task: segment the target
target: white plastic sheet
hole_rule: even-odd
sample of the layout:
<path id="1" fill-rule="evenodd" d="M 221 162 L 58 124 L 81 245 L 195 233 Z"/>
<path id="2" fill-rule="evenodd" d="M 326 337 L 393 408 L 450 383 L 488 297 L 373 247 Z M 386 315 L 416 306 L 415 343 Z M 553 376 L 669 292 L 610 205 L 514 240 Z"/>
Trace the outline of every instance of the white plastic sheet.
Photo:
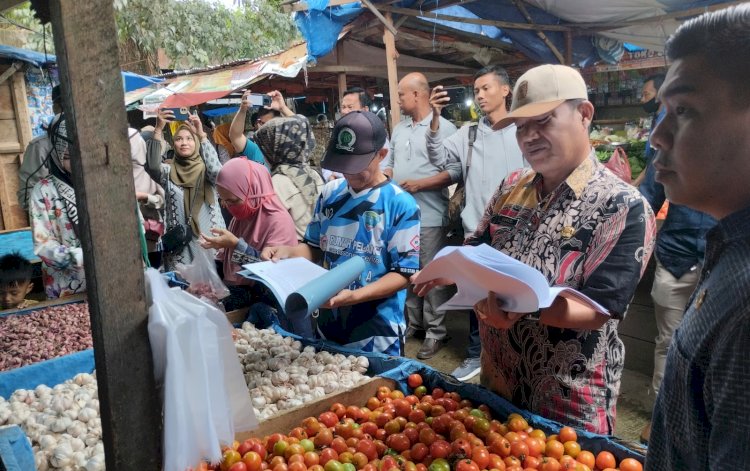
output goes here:
<path id="1" fill-rule="evenodd" d="M 157 270 L 150 269 L 146 272 L 153 302 L 149 310 L 149 322 L 148 326 L 157 383 L 163 383 L 164 438 L 163 443 L 163 471 L 182 471 L 195 466 L 203 459 L 216 463 L 221 459 L 221 445 L 229 445 L 233 442 L 235 433 L 255 429 L 258 423 L 253 411 L 247 387 L 232 339 L 231 327 L 224 313 L 178 288 L 169 288 Z"/>

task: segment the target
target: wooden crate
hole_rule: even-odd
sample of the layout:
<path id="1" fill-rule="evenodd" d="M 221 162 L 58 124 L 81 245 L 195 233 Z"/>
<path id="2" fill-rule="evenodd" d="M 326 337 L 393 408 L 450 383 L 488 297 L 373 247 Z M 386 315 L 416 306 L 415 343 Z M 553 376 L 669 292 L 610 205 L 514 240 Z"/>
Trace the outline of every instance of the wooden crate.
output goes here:
<path id="1" fill-rule="evenodd" d="M 24 150 L 33 137 L 29 118 L 23 67 L 0 84 L 0 230 L 18 229 L 29 226 L 26 212 L 18 203 L 16 193 L 19 185 L 18 178 L 18 173 Z M 8 65 L 0 65 L 0 75 L 8 69 Z"/>
<path id="2" fill-rule="evenodd" d="M 364 406 L 368 398 L 375 395 L 378 387 L 387 386 L 395 390 L 396 384 L 393 380 L 379 377 L 375 377 L 358 385 L 350 390 L 329 394 L 315 401 L 284 412 L 261 423 L 256 430 L 238 433 L 235 439 L 241 442 L 252 437 L 260 438 L 277 432 L 287 434 L 294 428 L 299 426 L 306 417 L 312 416 L 316 417 L 323 412 L 328 411 L 331 405 L 337 402 L 347 405 L 353 405 Z"/>

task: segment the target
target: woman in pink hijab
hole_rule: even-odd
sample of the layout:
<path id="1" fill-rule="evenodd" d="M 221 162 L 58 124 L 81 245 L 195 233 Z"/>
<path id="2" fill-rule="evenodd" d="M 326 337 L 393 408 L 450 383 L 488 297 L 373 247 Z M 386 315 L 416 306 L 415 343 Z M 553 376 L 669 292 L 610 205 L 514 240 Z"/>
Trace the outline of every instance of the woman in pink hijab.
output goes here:
<path id="1" fill-rule="evenodd" d="M 233 218 L 228 229 L 214 228 L 210 230 L 215 237 L 203 235 L 203 248 L 224 249 L 221 257 L 223 261 L 224 281 L 229 285 L 251 284 L 250 280 L 236 274 L 241 269 L 240 265 L 260 256 L 260 252 L 267 246 L 297 245 L 297 237 L 294 222 L 274 191 L 270 173 L 264 166 L 243 158 L 235 158 L 225 163 L 217 177 L 216 184 L 221 204 L 232 214 Z M 239 264 L 232 261 L 234 256 L 235 260 L 248 260 Z"/>

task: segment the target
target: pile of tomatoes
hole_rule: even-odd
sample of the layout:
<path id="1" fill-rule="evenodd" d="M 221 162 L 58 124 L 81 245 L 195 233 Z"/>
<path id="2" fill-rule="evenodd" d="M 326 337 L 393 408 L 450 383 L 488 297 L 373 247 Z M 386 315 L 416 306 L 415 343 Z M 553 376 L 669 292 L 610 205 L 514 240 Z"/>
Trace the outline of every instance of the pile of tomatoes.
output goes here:
<path id="1" fill-rule="evenodd" d="M 494 419 L 486 405 L 476 406 L 456 393 L 435 388 L 428 392 L 420 375 L 414 374 L 407 379 L 413 394 L 405 396 L 401 391 L 379 386 L 375 396 L 369 398 L 364 407 L 336 403 L 317 417 L 309 417 L 287 435 L 276 433 L 263 439 L 252 438 L 225 450 L 221 464 L 217 467 L 203 465 L 203 469 L 219 469 L 223 471 L 512 471 L 536 470 L 549 471 L 565 470 L 588 471 L 642 471 L 642 464 L 631 457 L 618 462 L 612 452 L 602 451 L 596 455 L 581 448 L 574 428 L 564 426 L 558 434 L 548 436 L 541 430 L 532 428 L 522 416 L 512 413 L 504 423 Z"/>

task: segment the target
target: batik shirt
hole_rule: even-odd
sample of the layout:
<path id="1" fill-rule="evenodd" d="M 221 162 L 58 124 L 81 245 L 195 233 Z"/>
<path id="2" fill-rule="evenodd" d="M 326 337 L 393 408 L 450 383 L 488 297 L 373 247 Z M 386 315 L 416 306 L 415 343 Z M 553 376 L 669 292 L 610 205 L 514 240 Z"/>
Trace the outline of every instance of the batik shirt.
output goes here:
<path id="1" fill-rule="evenodd" d="M 361 275 L 348 288 L 354 290 L 375 282 L 392 271 L 409 277 L 419 269 L 420 211 L 413 197 L 389 180 L 375 187 L 356 192 L 350 188 L 345 179 L 337 179 L 325 185 L 318 199 L 312 220 L 305 235 L 305 242 L 323 251 L 323 266 L 327 269 L 334 268 L 356 255 L 364 259 L 366 267 Z M 403 354 L 403 335 L 406 327 L 404 313 L 406 289 L 402 289 L 388 297 L 332 310 L 322 309 L 317 320 L 319 332 L 324 338 L 354 349 L 397 355 Z"/>
<path id="2" fill-rule="evenodd" d="M 83 252 L 73 224 L 60 191 L 68 192 L 68 198 L 75 198 L 72 187 L 50 175 L 38 181 L 29 195 L 29 208 L 34 241 L 34 251 L 42 261 L 42 277 L 46 295 L 50 299 L 60 298 L 87 291 L 83 261 Z"/>
<path id="3" fill-rule="evenodd" d="M 513 172 L 502 184 L 490 201 L 477 230 L 466 242 L 472 245 L 485 243 L 537 269 L 555 286 L 567 286 L 579 290 L 609 310 L 611 318 L 598 330 L 577 330 L 556 328 L 522 318 L 509 329 L 497 329 L 479 321 L 482 346 L 482 383 L 522 407 L 542 416 L 594 432 L 610 434 L 614 431 L 615 408 L 624 360 L 624 347 L 617 334 L 618 320 L 623 317 L 652 251 L 655 237 L 655 223 L 653 211 L 634 187 L 627 185 L 602 166 L 592 155 L 549 195 L 541 197 L 543 177 L 530 169 Z"/>

